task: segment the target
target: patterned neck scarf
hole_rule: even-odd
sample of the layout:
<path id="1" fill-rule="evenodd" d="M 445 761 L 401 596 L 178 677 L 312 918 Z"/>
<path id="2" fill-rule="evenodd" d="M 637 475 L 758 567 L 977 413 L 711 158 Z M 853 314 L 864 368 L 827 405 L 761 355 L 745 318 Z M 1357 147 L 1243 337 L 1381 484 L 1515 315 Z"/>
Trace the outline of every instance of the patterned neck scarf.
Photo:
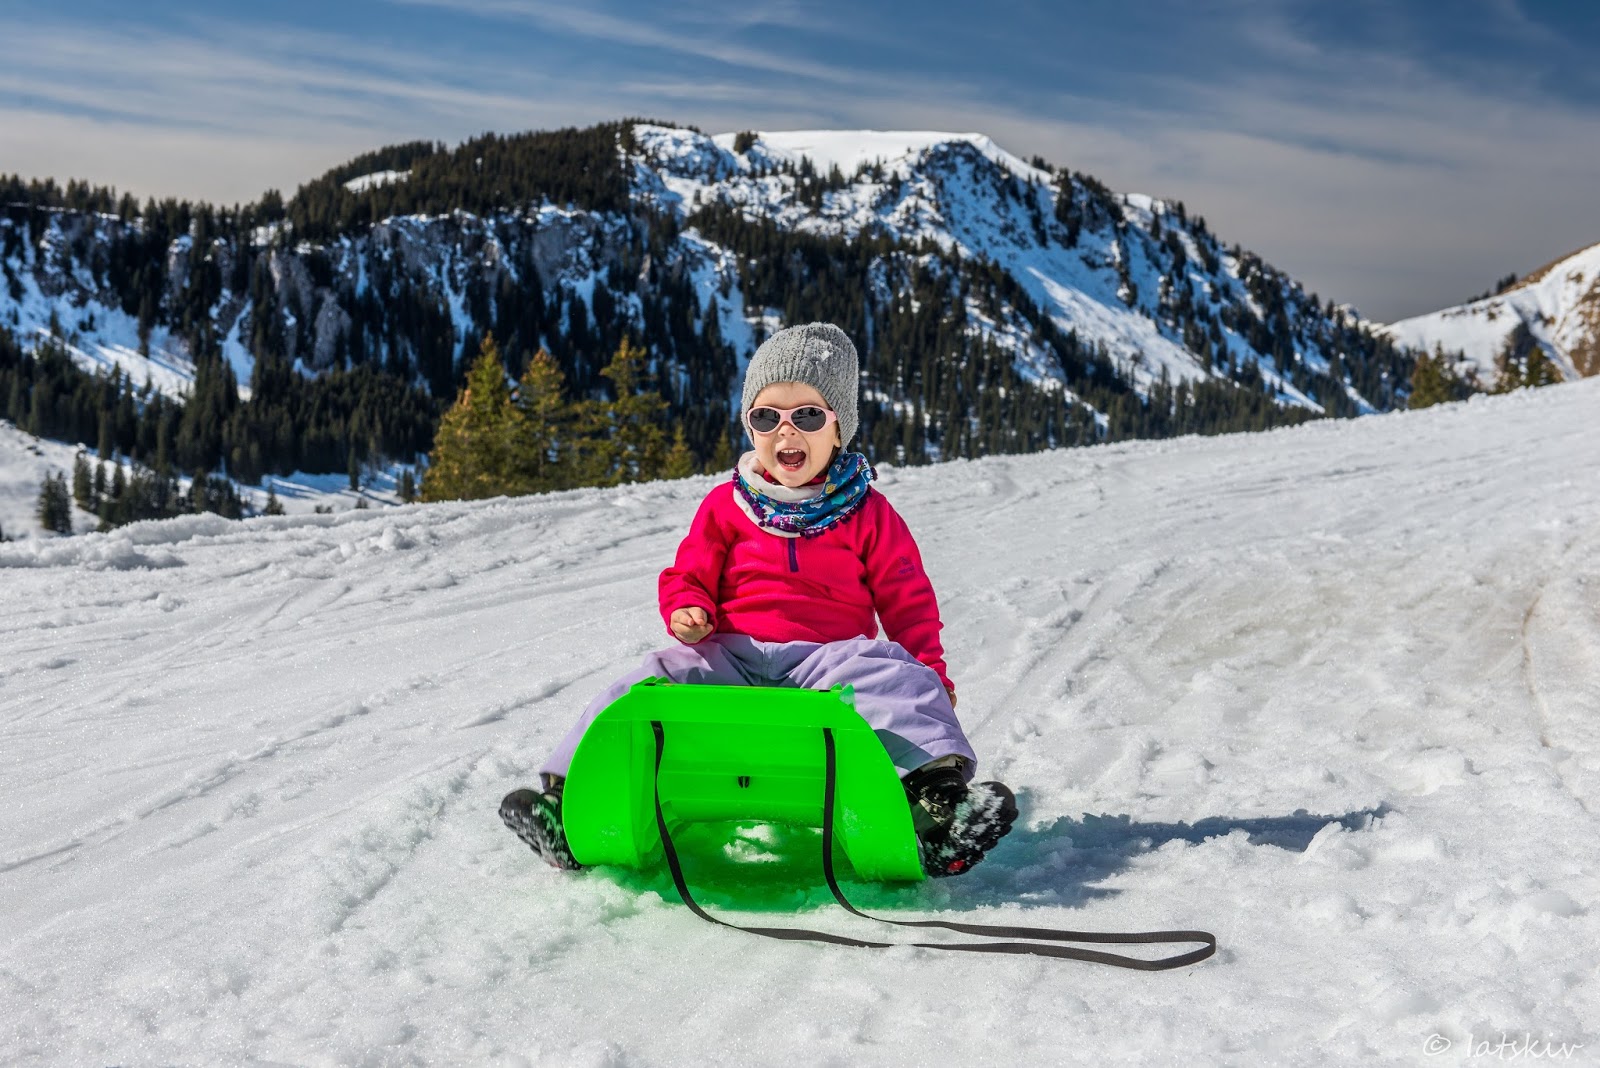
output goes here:
<path id="1" fill-rule="evenodd" d="M 752 450 L 741 457 L 734 474 L 738 498 L 746 513 L 762 528 L 785 537 L 814 537 L 845 521 L 857 511 L 865 501 L 876 473 L 861 453 L 841 452 L 826 471 L 820 484 L 792 488 L 767 481 L 757 469 L 755 454 Z"/>

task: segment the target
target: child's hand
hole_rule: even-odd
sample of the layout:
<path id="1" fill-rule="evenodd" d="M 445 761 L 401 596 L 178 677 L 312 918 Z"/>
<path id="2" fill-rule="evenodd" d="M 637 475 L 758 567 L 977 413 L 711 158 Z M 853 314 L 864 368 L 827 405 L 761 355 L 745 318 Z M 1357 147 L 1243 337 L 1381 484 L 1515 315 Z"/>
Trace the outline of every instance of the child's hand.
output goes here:
<path id="1" fill-rule="evenodd" d="M 714 627 L 708 622 L 706 612 L 697 607 L 674 610 L 670 618 L 669 624 L 672 631 L 679 639 L 688 644 L 695 644 L 713 632 Z"/>

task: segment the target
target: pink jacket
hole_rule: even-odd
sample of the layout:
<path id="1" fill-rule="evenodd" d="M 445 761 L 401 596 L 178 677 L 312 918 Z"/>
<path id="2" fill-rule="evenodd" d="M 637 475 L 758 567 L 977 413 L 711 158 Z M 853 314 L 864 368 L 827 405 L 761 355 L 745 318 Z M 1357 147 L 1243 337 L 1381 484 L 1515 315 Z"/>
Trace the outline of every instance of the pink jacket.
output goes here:
<path id="1" fill-rule="evenodd" d="M 825 643 L 862 637 L 876 638 L 880 619 L 884 634 L 937 673 L 951 692 L 940 637 L 942 626 L 934 593 L 907 525 L 882 494 L 872 489 L 857 514 L 814 538 L 789 538 L 760 529 L 735 500 L 736 489 L 730 480 L 714 488 L 702 503 L 672 565 L 660 573 L 659 605 L 664 622 L 679 608 L 702 607 L 716 631 L 738 633 L 766 642 L 808 641 Z"/>

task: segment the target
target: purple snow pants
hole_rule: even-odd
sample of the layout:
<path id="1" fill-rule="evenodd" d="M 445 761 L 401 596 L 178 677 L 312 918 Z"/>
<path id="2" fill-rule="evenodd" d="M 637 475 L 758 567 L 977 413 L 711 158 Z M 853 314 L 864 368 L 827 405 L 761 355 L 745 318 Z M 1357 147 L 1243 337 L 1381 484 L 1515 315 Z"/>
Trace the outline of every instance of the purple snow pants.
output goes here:
<path id="1" fill-rule="evenodd" d="M 854 687 L 856 710 L 875 731 L 902 776 L 932 760 L 953 754 L 966 758 L 969 779 L 977 762 L 938 674 L 893 642 L 861 638 L 827 643 L 798 641 L 783 643 L 762 642 L 740 634 L 717 633 L 693 645 L 680 644 L 650 654 L 637 669 L 625 675 L 595 697 L 540 770 L 565 777 L 574 751 L 591 721 L 634 684 L 649 677 L 665 678 L 677 683 L 793 687 L 823 690 L 842 683 Z M 751 693 L 751 714 L 760 716 L 760 693 Z"/>

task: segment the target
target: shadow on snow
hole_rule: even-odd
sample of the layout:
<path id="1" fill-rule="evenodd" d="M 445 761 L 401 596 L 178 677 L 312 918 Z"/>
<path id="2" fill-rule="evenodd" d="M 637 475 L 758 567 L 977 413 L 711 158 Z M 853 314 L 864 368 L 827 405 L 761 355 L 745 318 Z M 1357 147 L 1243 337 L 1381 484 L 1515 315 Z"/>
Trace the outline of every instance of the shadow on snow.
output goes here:
<path id="1" fill-rule="evenodd" d="M 1099 884 L 1128 867 L 1132 859 L 1175 841 L 1197 844 L 1243 831 L 1250 844 L 1303 852 L 1318 833 L 1331 824 L 1361 832 L 1392 810 L 1385 804 L 1340 815 L 1315 815 L 1302 810 L 1279 817 L 1210 817 L 1191 823 L 1137 822 L 1127 815 L 1063 817 L 1039 828 L 1017 826 L 980 866 L 960 878 L 899 885 L 855 881 L 844 854 L 836 852 L 835 867 L 846 896 L 862 909 L 942 911 L 1011 904 L 1077 907 L 1119 892 Z M 674 833 L 689 886 L 702 906 L 733 912 L 800 912 L 836 906 L 821 876 L 820 831 L 814 828 L 746 824 L 690 826 Z M 596 873 L 637 892 L 653 891 L 669 902 L 678 898 L 664 863 L 646 872 L 604 867 Z M 726 915 L 730 922 L 741 922 L 737 915 Z"/>

